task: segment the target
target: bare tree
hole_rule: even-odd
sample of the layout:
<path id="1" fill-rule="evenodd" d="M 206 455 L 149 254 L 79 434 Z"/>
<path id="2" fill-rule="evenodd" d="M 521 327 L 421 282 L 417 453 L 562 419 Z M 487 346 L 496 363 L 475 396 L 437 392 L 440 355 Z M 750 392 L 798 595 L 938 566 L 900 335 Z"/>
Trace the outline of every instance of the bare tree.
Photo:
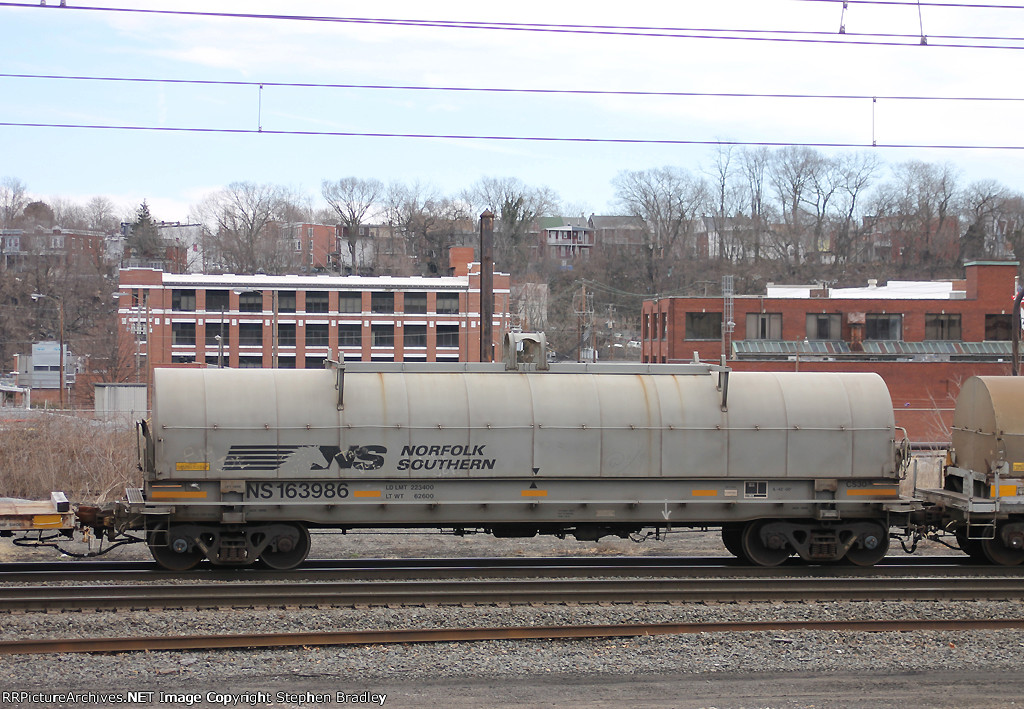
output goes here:
<path id="1" fill-rule="evenodd" d="M 6 177 L 0 180 L 0 228 L 13 228 L 18 218 L 27 204 L 26 186 L 20 179 L 12 177 Z"/>
<path id="2" fill-rule="evenodd" d="M 750 208 L 749 215 L 750 223 L 748 252 L 755 262 L 761 260 L 765 233 L 768 226 L 768 216 L 769 210 L 765 197 L 765 186 L 767 167 L 770 157 L 769 149 L 762 147 L 750 149 L 744 149 L 740 154 L 740 162 L 741 170 L 746 182 L 746 195 Z"/>
<path id="3" fill-rule="evenodd" d="M 743 190 L 736 184 L 737 176 L 737 155 L 733 146 L 718 145 L 715 150 L 713 166 L 706 170 L 711 179 L 711 212 L 709 231 L 714 234 L 714 243 L 709 243 L 709 256 L 728 261 L 735 261 L 745 256 L 744 230 L 740 221 L 736 217 L 741 212 L 744 199 Z"/>
<path id="4" fill-rule="evenodd" d="M 87 224 L 88 228 L 106 232 L 114 232 L 118 227 L 120 220 L 117 216 L 114 204 L 106 197 L 98 196 L 92 198 L 85 206 Z"/>
<path id="5" fill-rule="evenodd" d="M 288 244 L 282 243 L 280 225 L 291 201 L 289 191 L 277 185 L 246 182 L 234 182 L 224 189 L 206 197 L 193 211 L 203 222 L 210 235 L 208 243 L 216 253 L 215 259 L 220 261 L 221 267 L 236 273 L 281 272 L 289 266 Z"/>
<path id="6" fill-rule="evenodd" d="M 693 233 L 695 221 L 700 215 L 707 200 L 706 185 L 680 168 L 664 167 L 642 171 L 620 172 L 613 180 L 618 205 L 632 215 L 641 219 L 646 226 L 641 268 L 644 274 L 644 284 L 650 293 L 658 292 L 666 274 L 670 271 L 675 258 L 694 255 Z"/>
<path id="7" fill-rule="evenodd" d="M 863 196 L 877 176 L 880 168 L 880 162 L 874 153 L 860 152 L 846 155 L 839 158 L 836 166 L 838 191 L 834 206 L 836 216 L 832 249 L 837 265 L 848 263 L 853 255 L 854 242 L 857 231 L 857 218 Z"/>
<path id="8" fill-rule="evenodd" d="M 397 182 L 389 186 L 385 200 L 386 220 L 393 230 L 403 235 L 413 256 L 418 263 L 424 275 L 438 275 L 446 272 L 448 250 L 459 244 L 464 233 L 473 231 L 473 224 L 467 203 L 443 196 L 434 187 L 416 182 L 409 186 Z"/>
<path id="9" fill-rule="evenodd" d="M 962 193 L 962 213 L 968 224 L 967 230 L 960 241 L 959 263 L 987 257 L 1005 257 L 1005 242 L 1006 232 L 1010 222 L 1005 207 L 1011 195 L 1005 187 L 995 180 L 985 180 L 971 183 Z"/>
<path id="10" fill-rule="evenodd" d="M 88 228 L 88 222 L 85 209 L 75 202 L 69 199 L 61 197 L 53 197 L 49 202 L 54 217 L 55 225 L 64 229 L 84 229 Z"/>
<path id="11" fill-rule="evenodd" d="M 554 215 L 559 200 L 557 195 L 548 187 L 529 187 L 517 178 L 502 178 L 484 177 L 464 192 L 464 199 L 470 204 L 474 219 L 487 208 L 495 214 L 494 231 L 495 262 L 497 266 L 514 274 L 524 274 L 532 257 L 530 252 L 538 246 L 535 236 L 536 222 L 541 217 Z"/>
<path id="12" fill-rule="evenodd" d="M 358 233 L 365 224 L 368 217 L 374 214 L 374 210 L 379 209 L 385 186 L 379 180 L 348 177 L 333 182 L 326 180 L 322 181 L 321 190 L 322 196 L 335 211 L 338 222 L 344 229 L 344 235 L 353 267 L 369 265 L 359 263 L 359 238 L 366 235 Z"/>
<path id="13" fill-rule="evenodd" d="M 959 256 L 958 240 L 959 234 L 956 206 L 958 191 L 958 170 L 948 163 L 938 165 L 919 161 L 910 161 L 896 166 L 894 170 L 895 180 L 882 186 L 876 196 L 877 215 L 875 219 L 876 229 L 884 229 L 892 250 L 891 257 L 899 266 L 916 268 L 919 273 L 922 267 L 933 271 L 951 266 Z"/>
<path id="14" fill-rule="evenodd" d="M 821 155 L 811 148 L 797 146 L 787 146 L 772 153 L 767 165 L 767 176 L 777 199 L 782 222 L 772 232 L 775 257 L 795 263 L 800 263 L 809 247 L 812 217 L 804 208 L 813 189 L 817 173 L 822 169 Z"/>

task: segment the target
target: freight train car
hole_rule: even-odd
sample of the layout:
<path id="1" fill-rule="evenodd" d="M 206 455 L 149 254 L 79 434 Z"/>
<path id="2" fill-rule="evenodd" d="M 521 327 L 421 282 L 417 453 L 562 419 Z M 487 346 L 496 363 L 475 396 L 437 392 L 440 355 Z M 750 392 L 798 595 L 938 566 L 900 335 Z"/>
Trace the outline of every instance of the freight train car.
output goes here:
<path id="1" fill-rule="evenodd" d="M 890 397 L 882 379 L 874 374 L 793 373 L 734 373 L 713 365 L 553 365 L 549 369 L 484 365 L 352 364 L 321 370 L 243 369 L 156 369 L 153 414 L 145 427 L 141 460 L 146 486 L 129 492 L 127 508 L 134 526 L 144 527 L 153 556 L 164 567 L 184 570 L 204 559 L 223 565 L 263 564 L 279 569 L 296 567 L 309 553 L 309 528 L 411 528 L 490 532 L 496 536 L 571 535 L 582 540 L 629 535 L 651 528 L 720 526 L 728 549 L 755 564 L 774 566 L 795 553 L 815 563 L 845 559 L 862 566 L 876 563 L 888 549 L 890 515 L 907 511 L 898 494 L 900 453 Z"/>
<path id="2" fill-rule="evenodd" d="M 962 550 L 976 559 L 1003 565 L 1017 565 L 1024 562 L 1024 377 L 971 377 L 963 384 L 955 407 L 950 447 L 941 490 L 917 490 L 915 496 L 932 505 L 933 524 L 954 532 Z"/>

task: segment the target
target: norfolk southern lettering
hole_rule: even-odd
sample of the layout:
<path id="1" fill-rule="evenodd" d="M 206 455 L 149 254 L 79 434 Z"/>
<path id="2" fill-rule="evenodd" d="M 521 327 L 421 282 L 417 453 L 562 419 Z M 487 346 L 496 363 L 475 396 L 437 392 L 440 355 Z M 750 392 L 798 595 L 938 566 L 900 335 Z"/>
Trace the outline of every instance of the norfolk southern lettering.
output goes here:
<path id="1" fill-rule="evenodd" d="M 346 449 L 329 445 L 232 445 L 226 458 L 223 469 L 237 471 L 278 470 L 296 471 L 300 470 L 321 471 L 336 466 L 340 470 L 379 470 L 385 466 L 387 447 L 380 445 L 350 446 Z M 396 467 L 397 471 L 453 471 L 494 470 L 496 460 L 485 456 L 486 444 L 471 445 L 404 445 Z"/>
<path id="2" fill-rule="evenodd" d="M 397 465 L 397 471 L 411 470 L 416 471 L 493 470 L 496 459 L 484 457 L 486 444 L 472 446 L 454 445 L 435 445 L 403 446 L 400 459 Z"/>

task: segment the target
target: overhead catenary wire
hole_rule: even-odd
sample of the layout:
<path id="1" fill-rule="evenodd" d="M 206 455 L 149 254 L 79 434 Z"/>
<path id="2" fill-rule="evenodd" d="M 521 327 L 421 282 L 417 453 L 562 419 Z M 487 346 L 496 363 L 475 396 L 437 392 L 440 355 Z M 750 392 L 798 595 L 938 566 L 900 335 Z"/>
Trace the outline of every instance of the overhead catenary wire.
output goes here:
<path id="1" fill-rule="evenodd" d="M 1024 102 L 1024 96 L 973 96 L 961 95 L 933 96 L 923 95 L 781 93 L 624 90 L 473 86 L 433 86 L 410 84 L 371 84 L 304 82 L 287 82 L 168 78 L 9 73 L 0 73 L 0 79 L 21 79 L 145 83 L 255 87 L 299 88 L 442 92 L 518 93 L 552 95 L 645 96 L 654 97 L 782 99 L 839 100 L 866 100 Z"/>
<path id="2" fill-rule="evenodd" d="M 397 18 L 344 17 L 266 13 L 244 13 L 94 6 L 54 7 L 12 2 L 0 2 L 0 7 L 143 14 L 148 15 L 353 24 L 363 24 L 471 30 L 533 32 L 588 35 L 655 37 L 665 38 L 866 45 L 906 47 L 918 47 L 921 43 L 919 34 L 865 33 L 804 30 L 730 28 L 695 28 L 648 26 L 568 24 Z M 933 48 L 1024 49 L 1024 37 L 990 37 L 962 35 L 937 36 L 927 45 Z M 979 5 L 971 4 L 923 3 L 927 6 L 981 9 L 1024 9 L 1024 6 Z M 879 2 L 873 4 L 918 5 L 913 2 Z M 1011 44 L 981 44 L 977 42 L 1003 42 Z M 933 40 L 954 40 L 938 44 Z"/>
<path id="3" fill-rule="evenodd" d="M 707 145 L 763 147 L 806 147 L 827 149 L 860 148 L 963 150 L 1024 150 L 1024 145 L 1000 144 L 982 144 L 896 143 L 841 141 L 830 142 L 816 141 L 692 139 L 625 138 L 615 137 L 546 136 L 383 132 L 288 130 L 229 128 L 57 123 L 0 121 L 0 127 L 77 129 L 179 133 L 337 137 L 452 140 L 512 141 L 559 143 L 676 145 Z"/>

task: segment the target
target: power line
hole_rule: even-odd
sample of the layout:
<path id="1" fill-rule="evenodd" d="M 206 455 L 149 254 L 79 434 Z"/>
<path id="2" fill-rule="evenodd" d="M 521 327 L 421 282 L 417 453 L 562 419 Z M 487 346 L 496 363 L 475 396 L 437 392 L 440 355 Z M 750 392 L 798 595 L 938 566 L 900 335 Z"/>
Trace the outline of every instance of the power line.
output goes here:
<path id="1" fill-rule="evenodd" d="M 687 39 L 707 39 L 909 47 L 921 46 L 920 35 L 902 34 L 840 33 L 817 31 L 730 29 L 569 24 L 439 20 L 434 19 L 422 20 L 397 18 L 341 17 L 252 13 L 235 13 L 90 6 L 75 6 L 50 9 L 216 18 L 315 22 L 345 24 L 368 24 L 394 26 L 503 31 L 539 32 L 567 34 L 652 37 Z M 934 43 L 938 39 L 985 42 L 1024 42 L 1024 37 L 978 37 L 950 35 L 930 37 L 928 46 L 935 48 L 1024 49 L 1024 47 L 1008 44 Z M 933 3 L 932 6 L 946 7 L 1024 9 L 1024 6 L 1015 6 Z M 40 6 L 0 1 L 0 7 L 35 8 Z M 915 5 L 917 3 L 875 0 L 874 4 Z M 906 41 L 879 41 L 901 39 Z"/>
<path id="2" fill-rule="evenodd" d="M 1 78 L 141 83 L 153 83 L 255 87 L 314 88 L 372 90 L 508 93 L 546 94 L 551 95 L 598 95 L 666 97 L 747 98 L 854 100 L 961 101 L 1022 102 L 1024 97 L 887 95 L 851 94 L 816 94 L 725 92 L 666 91 L 576 89 L 555 89 L 512 87 L 456 86 L 437 86 L 386 84 L 348 84 L 305 82 L 282 82 L 156 78 L 8 73 L 0 73 Z"/>
<path id="3" fill-rule="evenodd" d="M 702 145 L 781 147 L 844 148 L 935 149 L 950 150 L 1024 150 L 1024 145 L 940 144 L 779 141 L 753 141 L 731 140 L 618 138 L 577 137 L 569 136 L 521 136 L 499 135 L 443 134 L 341 131 L 323 131 L 151 126 L 96 124 L 80 124 L 0 121 L 0 127 L 83 129 L 182 133 L 335 137 L 387 138 L 456 140 L 590 143 L 595 144 Z"/>
<path id="4" fill-rule="evenodd" d="M 934 2 L 918 2 L 914 0 L 798 0 L 803 2 L 836 3 L 855 5 L 868 5 L 926 7 L 963 9 L 961 8 L 974 9 L 1023 10 L 1024 5 L 1003 5 L 990 3 Z"/>

